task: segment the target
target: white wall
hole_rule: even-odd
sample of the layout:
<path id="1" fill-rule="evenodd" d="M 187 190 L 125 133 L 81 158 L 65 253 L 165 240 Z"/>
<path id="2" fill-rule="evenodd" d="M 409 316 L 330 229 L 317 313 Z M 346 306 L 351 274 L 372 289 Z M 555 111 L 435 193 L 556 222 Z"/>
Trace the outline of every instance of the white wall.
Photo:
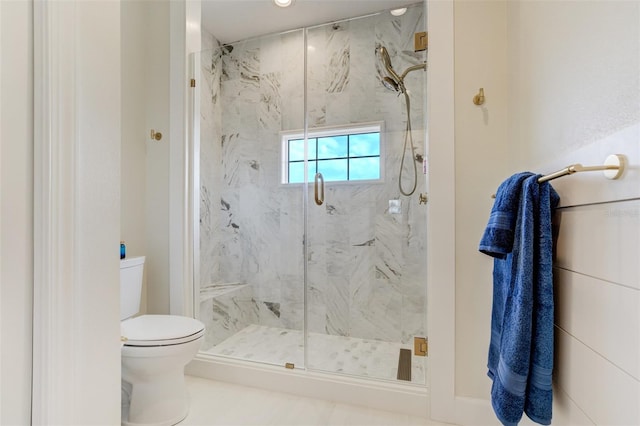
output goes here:
<path id="1" fill-rule="evenodd" d="M 146 145 L 149 138 L 149 130 L 146 125 L 145 103 L 147 62 L 146 36 L 147 22 L 147 2 L 135 1 L 121 1 L 121 45 L 122 63 L 121 77 L 122 115 L 121 180 L 121 239 L 125 241 L 127 248 L 127 256 L 146 255 L 146 206 Z M 146 313 L 147 286 L 144 278 L 141 312 Z"/>
<path id="2" fill-rule="evenodd" d="M 122 30 L 122 174 L 121 239 L 127 243 L 127 256 L 146 255 L 144 286 L 141 313 L 169 313 L 169 143 L 170 139 L 169 112 L 169 1 L 155 1 L 123 0 L 121 4 Z M 162 133 L 162 139 L 158 141 L 150 139 L 151 128 Z"/>
<path id="3" fill-rule="evenodd" d="M 640 245 L 640 200 L 619 202 L 561 208 L 559 216 L 560 232 L 558 239 L 555 275 L 556 311 L 555 412 L 556 424 L 612 424 L 627 425 L 640 423 L 640 305 L 640 267 L 637 262 Z M 567 184 L 565 190 L 572 190 L 574 186 Z M 638 189 L 638 178 L 634 183 Z"/>
<path id="4" fill-rule="evenodd" d="M 542 173 L 554 171 L 571 163 L 600 164 L 609 153 L 624 153 L 632 166 L 620 181 L 608 181 L 599 174 L 582 174 L 553 181 L 565 205 L 577 206 L 562 211 L 556 267 L 556 350 L 554 424 L 637 424 L 640 420 L 637 409 L 640 394 L 638 378 L 638 259 L 640 244 L 637 202 L 621 203 L 615 201 L 640 196 L 638 171 L 640 131 L 640 4 L 636 2 L 605 2 L 455 1 L 456 290 L 456 327 L 455 366 L 456 396 L 467 398 L 465 410 L 480 415 L 473 420 L 461 414 L 470 423 L 497 423 L 487 404 L 491 382 L 486 376 L 486 360 L 489 338 L 491 299 L 491 259 L 476 252 L 491 206 L 490 194 L 513 172 L 527 169 Z M 470 100 L 479 87 L 484 87 L 487 100 L 485 108 L 473 106 Z M 586 204 L 603 201 L 616 202 L 593 208 Z"/>
<path id="5" fill-rule="evenodd" d="M 455 357 L 458 368 L 455 376 L 457 396 L 487 398 L 491 384 L 486 375 L 486 362 L 490 329 L 490 311 L 492 296 L 491 263 L 486 256 L 478 252 L 478 242 L 486 224 L 492 204 L 491 194 L 508 173 L 506 127 L 508 116 L 507 108 L 506 65 L 507 36 L 506 15 L 507 2 L 501 1 L 455 1 L 455 139 L 456 201 L 455 209 L 456 225 L 455 239 L 456 255 L 456 346 Z M 484 105 L 478 106 L 471 101 L 482 87 L 486 100 Z"/>
<path id="6" fill-rule="evenodd" d="M 185 56 L 194 51 L 199 51 L 200 42 L 199 1 L 156 1 L 122 0 L 122 57 L 123 135 L 122 223 L 121 238 L 126 241 L 128 255 L 146 255 L 146 260 L 141 313 L 184 313 L 183 305 L 185 288 L 184 283 L 189 281 L 191 268 L 183 262 L 188 246 L 184 241 L 186 206 L 188 201 L 185 191 L 187 162 L 185 141 L 187 137 L 185 122 L 186 97 L 188 83 Z M 149 135 L 151 128 L 163 134 L 161 141 L 150 140 Z M 170 281 L 176 284 L 170 289 Z"/>
<path id="7" fill-rule="evenodd" d="M 533 167 L 545 164 L 563 154 L 569 153 L 587 145 L 598 144 L 610 134 L 638 123 L 640 108 L 638 101 L 639 79 L 638 66 L 639 32 L 638 1 L 541 2 L 509 1 L 509 104 L 510 110 L 509 133 L 510 158 L 519 167 Z"/>
<path id="8" fill-rule="evenodd" d="M 169 313 L 169 262 L 169 232 L 170 228 L 169 213 L 170 134 L 169 101 L 170 85 L 169 76 L 170 69 L 169 60 L 169 31 L 170 27 L 169 16 L 170 2 L 166 0 L 145 2 L 147 25 L 144 27 L 146 31 L 144 79 L 146 83 L 145 90 L 145 121 L 147 133 L 153 128 L 163 134 L 162 140 L 158 141 L 147 140 L 146 173 L 146 209 L 145 213 L 146 229 L 146 254 L 147 258 L 145 266 L 147 285 L 147 312 L 163 314 Z"/>
<path id="9" fill-rule="evenodd" d="M 120 387 L 119 266 L 118 256 L 120 221 L 120 153 L 121 148 L 120 47 L 120 4 L 112 2 L 78 2 L 76 12 L 77 25 L 76 76 L 76 120 L 76 188 L 75 241 L 74 248 L 76 252 L 74 293 L 66 296 L 74 298 L 76 345 L 73 349 L 79 353 L 73 377 L 73 394 L 66 397 L 74 403 L 73 419 L 69 423 L 89 425 L 118 422 L 120 404 Z"/>
<path id="10" fill-rule="evenodd" d="M 1 238 L 0 255 L 0 335 L 1 339 L 0 368 L 0 424 L 29 424 L 31 416 L 31 380 L 33 269 L 33 61 L 33 46 L 32 1 L 8 2 L 2 1 L 0 5 L 0 40 L 2 56 L 0 62 L 0 234 Z"/>
<path id="11" fill-rule="evenodd" d="M 119 269 L 118 254 L 120 223 L 120 6 L 119 2 L 48 1 L 34 3 L 34 106 L 34 305 L 33 424 L 115 424 L 119 422 L 120 390 Z"/>

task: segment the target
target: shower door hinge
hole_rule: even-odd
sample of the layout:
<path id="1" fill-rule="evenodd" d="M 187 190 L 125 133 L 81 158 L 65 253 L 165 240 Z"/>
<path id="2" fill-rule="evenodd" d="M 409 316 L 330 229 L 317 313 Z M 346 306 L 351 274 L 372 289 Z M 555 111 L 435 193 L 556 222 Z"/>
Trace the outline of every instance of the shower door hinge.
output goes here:
<path id="1" fill-rule="evenodd" d="M 196 80 L 194 79 L 190 79 L 190 87 L 196 87 Z"/>
<path id="2" fill-rule="evenodd" d="M 427 50 L 428 44 L 428 33 L 426 32 L 418 32 L 414 34 L 414 50 L 415 52 Z"/>
<path id="3" fill-rule="evenodd" d="M 424 337 L 414 337 L 414 355 L 419 356 L 427 356 L 428 354 L 428 338 Z"/>
<path id="4" fill-rule="evenodd" d="M 294 363 L 285 363 L 285 368 L 290 369 L 294 369 L 295 367 Z"/>

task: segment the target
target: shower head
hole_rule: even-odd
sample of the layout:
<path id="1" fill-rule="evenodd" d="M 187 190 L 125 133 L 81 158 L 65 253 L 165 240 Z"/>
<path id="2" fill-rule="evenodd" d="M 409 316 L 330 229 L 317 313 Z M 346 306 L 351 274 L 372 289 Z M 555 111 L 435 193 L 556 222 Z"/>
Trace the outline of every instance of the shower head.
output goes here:
<path id="1" fill-rule="evenodd" d="M 378 62 L 376 67 L 384 86 L 391 90 L 405 94 L 406 92 L 406 88 L 404 83 L 404 79 L 409 72 L 420 69 L 425 70 L 426 68 L 426 63 L 415 65 L 408 68 L 400 75 L 394 70 L 391 61 L 388 51 L 384 46 L 380 45 L 376 48 L 376 54 L 378 58 Z"/>
<path id="2" fill-rule="evenodd" d="M 387 74 L 388 75 L 382 75 L 382 70 L 378 67 L 377 67 L 383 83 L 386 87 L 392 90 L 403 93 L 405 92 L 405 89 L 403 79 L 397 74 L 393 68 L 390 57 L 387 50 L 384 46 L 380 46 L 376 49 L 376 53 L 379 61 L 382 65 Z"/>
<path id="3" fill-rule="evenodd" d="M 229 54 L 233 51 L 234 47 L 233 45 L 227 44 L 223 44 L 219 46 L 221 47 L 220 54 L 221 56 Z"/>
<path id="4" fill-rule="evenodd" d="M 398 92 L 402 91 L 401 90 L 399 84 L 394 79 L 387 76 L 383 76 L 385 77 L 382 77 L 382 81 L 385 86 L 391 90 Z"/>

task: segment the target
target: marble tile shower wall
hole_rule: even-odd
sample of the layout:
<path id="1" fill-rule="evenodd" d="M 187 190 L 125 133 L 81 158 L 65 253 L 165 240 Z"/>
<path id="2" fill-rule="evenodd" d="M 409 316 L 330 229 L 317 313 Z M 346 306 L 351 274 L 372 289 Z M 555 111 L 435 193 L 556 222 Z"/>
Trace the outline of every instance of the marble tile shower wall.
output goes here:
<path id="1" fill-rule="evenodd" d="M 326 204 L 319 207 L 311 202 L 308 213 L 308 327 L 313 332 L 408 343 L 414 335 L 425 335 L 424 315 L 426 291 L 426 207 L 417 203 L 417 195 L 425 189 L 420 163 L 417 193 L 410 198 L 399 195 L 398 178 L 407 115 L 403 97 L 384 88 L 377 77 L 375 47 L 383 43 L 390 52 L 397 72 L 425 59 L 412 52 L 413 33 L 424 30 L 422 4 L 398 18 L 385 14 L 308 29 L 307 67 L 308 117 L 310 128 L 376 121 L 384 122 L 383 148 L 384 158 L 382 183 L 326 184 Z M 280 132 L 304 128 L 304 38 L 301 30 L 233 44 L 233 50 L 219 48 L 214 36 L 207 35 L 205 43 L 214 48 L 202 55 L 202 72 L 201 139 L 200 266 L 201 286 L 232 282 L 248 283 L 253 289 L 252 310 L 234 321 L 239 329 L 247 323 L 302 329 L 304 316 L 303 261 L 304 221 L 302 187 L 281 185 L 281 151 Z M 415 71 L 405 78 L 411 94 L 413 133 L 417 153 L 424 154 L 424 73 Z M 388 212 L 389 200 L 401 199 L 402 211 L 398 214 Z M 409 160 L 403 175 L 411 177 L 413 170 Z M 220 312 L 233 307 L 220 304 L 213 308 Z"/>

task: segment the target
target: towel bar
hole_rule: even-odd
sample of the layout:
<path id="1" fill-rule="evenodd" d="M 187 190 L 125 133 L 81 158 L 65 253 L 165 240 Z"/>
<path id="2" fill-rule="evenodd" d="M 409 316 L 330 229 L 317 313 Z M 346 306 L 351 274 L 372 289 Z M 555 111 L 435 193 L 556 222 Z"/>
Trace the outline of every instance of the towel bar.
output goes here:
<path id="1" fill-rule="evenodd" d="M 599 166 L 584 166 L 578 163 L 566 167 L 553 173 L 543 176 L 538 179 L 538 183 L 549 181 L 560 177 L 573 174 L 578 172 L 599 171 L 603 171 L 605 178 L 613 180 L 620 178 L 624 171 L 625 167 L 625 157 L 620 154 L 612 154 L 607 157 L 603 165 Z M 497 197 L 493 193 L 492 198 Z"/>
<path id="2" fill-rule="evenodd" d="M 599 166 L 584 166 L 581 164 L 574 164 L 555 172 L 541 177 L 537 180 L 540 183 L 578 172 L 597 171 L 603 171 L 606 178 L 614 180 L 619 178 L 622 174 L 624 170 L 624 156 L 619 154 L 613 154 L 608 156 L 603 165 Z"/>

